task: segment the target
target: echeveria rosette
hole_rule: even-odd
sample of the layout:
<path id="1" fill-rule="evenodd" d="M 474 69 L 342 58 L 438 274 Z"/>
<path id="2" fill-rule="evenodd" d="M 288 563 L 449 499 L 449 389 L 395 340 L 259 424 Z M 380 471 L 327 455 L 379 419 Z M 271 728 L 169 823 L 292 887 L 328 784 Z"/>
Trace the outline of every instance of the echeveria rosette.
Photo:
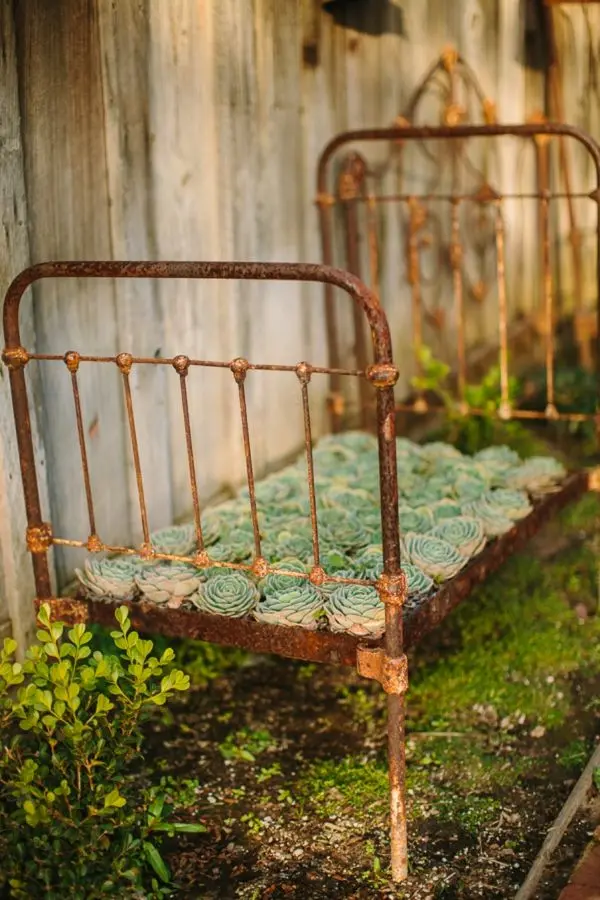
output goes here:
<path id="1" fill-rule="evenodd" d="M 460 503 L 449 499 L 445 499 L 433 504 L 430 508 L 434 520 L 434 524 L 438 524 L 446 520 L 462 515 L 462 508 Z"/>
<path id="2" fill-rule="evenodd" d="M 196 603 L 204 611 L 214 614 L 238 618 L 245 616 L 254 610 L 260 598 L 260 594 L 256 585 L 249 577 L 240 572 L 227 572 L 223 571 L 212 575 L 201 585 Z"/>
<path id="3" fill-rule="evenodd" d="M 452 445 L 444 442 L 436 441 L 423 444 L 421 450 L 421 458 L 427 461 L 434 463 L 441 458 L 461 460 L 464 455 L 456 448 Z"/>
<path id="4" fill-rule="evenodd" d="M 513 526 L 513 521 L 505 515 L 501 509 L 484 497 L 463 506 L 463 511 L 465 515 L 474 517 L 480 521 L 487 537 L 492 538 L 498 537 L 508 532 Z"/>
<path id="5" fill-rule="evenodd" d="M 453 484 L 453 495 L 462 503 L 470 502 L 478 499 L 484 495 L 489 486 L 487 481 L 483 478 L 472 473 L 460 473 L 456 478 Z"/>
<path id="6" fill-rule="evenodd" d="M 507 472 L 511 469 L 519 466 L 521 462 L 519 455 L 513 450 L 505 446 L 492 446 L 478 452 L 474 457 L 474 462 L 480 466 L 487 472 L 490 482 L 494 484 L 501 484 Z"/>
<path id="7" fill-rule="evenodd" d="M 430 506 L 450 496 L 452 490 L 452 486 L 448 481 L 438 477 L 431 477 L 429 478 L 420 478 L 412 490 L 407 488 L 405 484 L 401 484 L 401 492 L 407 505 L 414 507 Z"/>
<path id="8" fill-rule="evenodd" d="M 370 543 L 381 543 L 382 528 L 379 501 L 375 507 L 370 511 L 361 513 L 361 524 L 369 539 Z"/>
<path id="9" fill-rule="evenodd" d="M 404 539 L 404 548 L 410 562 L 418 567 L 436 581 L 446 581 L 451 579 L 463 568 L 467 561 L 448 541 L 429 535 L 408 534 Z"/>
<path id="10" fill-rule="evenodd" d="M 354 575 L 350 577 L 376 582 L 383 572 L 383 549 L 381 544 L 375 544 L 367 547 L 353 559 L 352 568 Z"/>
<path id="11" fill-rule="evenodd" d="M 323 499 L 323 508 L 338 508 L 355 511 L 359 515 L 363 512 L 367 512 L 373 509 L 377 502 L 375 497 L 368 491 L 362 488 L 353 488 L 337 486 L 332 486 Z"/>
<path id="12" fill-rule="evenodd" d="M 482 550 L 486 542 L 486 535 L 482 522 L 474 517 L 460 516 L 437 525 L 431 532 L 431 536 L 443 539 L 455 547 L 462 557 L 471 558 Z"/>
<path id="13" fill-rule="evenodd" d="M 341 584 L 329 593 L 324 607 L 330 629 L 335 632 L 345 632 L 360 636 L 380 636 L 385 629 L 385 608 L 374 588 L 350 584 Z"/>
<path id="14" fill-rule="evenodd" d="M 407 579 L 408 600 L 419 600 L 431 593 L 435 586 L 433 579 L 419 568 L 419 567 L 409 563 L 402 563 L 401 568 Z"/>
<path id="15" fill-rule="evenodd" d="M 368 545 L 369 537 L 362 525 L 358 516 L 349 514 L 346 510 L 339 508 L 320 511 L 318 516 L 319 536 L 324 546 L 339 549 L 345 552 L 354 552 Z"/>
<path id="16" fill-rule="evenodd" d="M 170 555 L 181 556 L 191 556 L 197 548 L 196 534 L 193 524 L 167 527 L 151 533 L 151 542 L 152 546 L 156 552 Z"/>
<path id="17" fill-rule="evenodd" d="M 141 570 L 134 578 L 139 591 L 143 598 L 158 605 L 165 605 L 169 608 L 178 608 L 188 598 L 198 590 L 201 580 L 201 576 L 198 570 L 191 566 L 183 564 L 165 562 Z"/>
<path id="18" fill-rule="evenodd" d="M 419 507 L 399 506 L 399 522 L 402 532 L 407 533 L 411 532 L 420 533 L 426 533 L 433 527 L 434 523 L 433 516 L 429 508 L 424 506 Z"/>
<path id="19" fill-rule="evenodd" d="M 306 582 L 306 580 L 287 575 L 280 574 L 279 572 L 272 572 L 259 581 L 258 586 L 261 593 L 266 596 L 276 596 L 287 592 Z M 283 558 L 277 562 L 277 568 L 301 574 L 308 574 L 309 567 L 300 560 L 293 558 Z"/>
<path id="20" fill-rule="evenodd" d="M 344 552 L 334 547 L 321 548 L 320 555 L 320 564 L 328 575 L 339 575 L 342 577 L 357 577 L 352 574 L 343 574 L 347 572 L 352 572 L 353 560 Z"/>
<path id="21" fill-rule="evenodd" d="M 310 523 L 304 519 L 299 519 L 288 524 L 285 529 L 281 530 L 276 536 L 272 535 L 270 541 L 265 544 L 265 554 L 267 559 L 277 561 L 284 558 L 297 558 L 311 565 L 313 560 L 313 544 Z"/>
<path id="22" fill-rule="evenodd" d="M 84 570 L 76 569 L 75 572 L 78 579 L 87 594 L 98 598 L 131 601 L 137 593 L 136 576 L 145 566 L 142 560 L 135 556 L 123 556 L 106 559 L 86 559 L 84 563 Z"/>
<path id="23" fill-rule="evenodd" d="M 323 597 L 312 584 L 306 581 L 288 578 L 288 582 L 293 580 L 296 584 L 282 593 L 264 595 L 254 612 L 255 618 L 259 621 L 271 624 L 289 626 L 300 626 L 310 630 L 316 630 L 318 626 L 319 615 L 323 608 Z"/>
<path id="24" fill-rule="evenodd" d="M 537 494 L 555 490 L 559 482 L 563 480 L 567 474 L 564 466 L 557 460 L 551 457 L 531 457 L 520 466 L 508 471 L 505 476 L 505 487 L 517 490 L 526 490 L 531 493 Z"/>
<path id="25" fill-rule="evenodd" d="M 490 504 L 498 508 L 501 513 L 511 520 L 519 520 L 527 516 L 533 509 L 526 492 L 503 488 L 505 489 L 495 489 L 486 494 L 484 498 Z"/>

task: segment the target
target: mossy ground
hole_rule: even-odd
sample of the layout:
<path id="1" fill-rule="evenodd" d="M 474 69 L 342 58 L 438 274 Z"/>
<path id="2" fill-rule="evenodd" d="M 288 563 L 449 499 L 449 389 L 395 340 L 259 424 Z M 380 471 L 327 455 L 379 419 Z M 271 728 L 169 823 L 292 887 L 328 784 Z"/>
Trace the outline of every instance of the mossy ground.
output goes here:
<path id="1" fill-rule="evenodd" d="M 170 846 L 170 861 L 180 885 L 179 897 L 300 898 L 512 898 L 590 752 L 600 717 L 600 626 L 597 561 L 594 548 L 600 535 L 600 499 L 590 494 L 548 526 L 540 536 L 467 600 L 411 657 L 407 723 L 407 749 L 411 878 L 403 889 L 390 886 L 388 864 L 385 698 L 378 686 L 360 679 L 352 672 L 211 650 L 209 657 L 185 647 L 199 685 L 173 711 L 159 714 L 148 730 L 152 778 L 159 771 L 177 779 L 196 779 L 193 792 L 187 784 L 188 815 L 203 818 L 211 833 Z M 556 897 L 559 871 L 544 897 Z M 539 452 L 538 437 L 528 437 L 530 452 Z M 527 440 L 517 430 L 521 453 Z"/>

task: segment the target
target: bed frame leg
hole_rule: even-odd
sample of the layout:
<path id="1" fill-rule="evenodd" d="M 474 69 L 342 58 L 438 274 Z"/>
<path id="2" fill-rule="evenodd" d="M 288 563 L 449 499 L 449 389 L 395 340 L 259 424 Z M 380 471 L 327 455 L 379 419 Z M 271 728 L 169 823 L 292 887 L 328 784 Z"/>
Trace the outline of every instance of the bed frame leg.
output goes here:
<path id="1" fill-rule="evenodd" d="M 357 654 L 357 670 L 359 675 L 379 682 L 387 695 L 388 729 L 388 765 L 390 789 L 390 824 L 392 880 L 399 883 L 408 877 L 406 800 L 405 793 L 405 771 L 404 698 L 408 685 L 408 674 L 407 659 L 405 655 L 391 656 L 381 647 L 359 647 Z"/>
<path id="2" fill-rule="evenodd" d="M 404 694 L 388 694 L 387 702 L 388 710 L 388 759 L 390 790 L 390 833 L 392 881 L 397 882 L 403 881 L 408 875 L 407 842 L 407 825 L 405 791 L 405 753 L 404 730 Z"/>

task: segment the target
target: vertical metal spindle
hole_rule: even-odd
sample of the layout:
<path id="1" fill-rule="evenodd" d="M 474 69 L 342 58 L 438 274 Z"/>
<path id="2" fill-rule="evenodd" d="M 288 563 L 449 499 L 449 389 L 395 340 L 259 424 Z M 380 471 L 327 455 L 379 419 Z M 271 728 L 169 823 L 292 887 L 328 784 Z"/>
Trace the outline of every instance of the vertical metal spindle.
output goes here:
<path id="1" fill-rule="evenodd" d="M 92 541 L 98 537 L 95 516 L 85 437 L 78 380 L 77 374 L 80 362 L 80 354 L 74 351 L 70 351 L 65 354 L 64 359 L 67 368 L 71 375 L 71 380 L 81 461 L 89 524 L 89 536 Z"/>
<path id="2" fill-rule="evenodd" d="M 143 537 L 144 549 L 150 550 L 151 546 L 147 510 L 145 499 L 138 444 L 130 382 L 129 378 L 133 363 L 132 355 L 128 353 L 120 353 L 116 358 L 116 363 L 123 376 L 124 392 L 134 465 L 139 503 Z"/>
<path id="3" fill-rule="evenodd" d="M 312 434 L 308 390 L 308 386 L 313 371 L 307 362 L 301 362 L 296 367 L 296 374 L 300 382 L 302 395 L 304 426 L 309 498 L 311 522 L 314 565 L 320 567 L 320 559 L 316 502 L 312 445 Z"/>
<path id="4" fill-rule="evenodd" d="M 545 413 L 548 419 L 556 419 L 557 413 L 555 402 L 554 371 L 554 320 L 550 241 L 550 224 L 549 157 L 548 148 L 549 137 L 545 135 L 538 135 L 535 139 L 536 160 L 539 197 L 539 228 L 541 251 L 542 277 L 542 307 L 543 327 L 545 334 L 545 361 L 547 390 L 546 395 L 546 408 Z"/>
<path id="5" fill-rule="evenodd" d="M 245 381 L 249 365 L 248 361 L 242 358 L 236 358 L 229 365 L 238 387 L 241 419 L 249 496 L 255 551 L 255 556 L 261 559 L 261 542 L 257 511 L 255 489 L 255 483 L 252 460 L 249 432 L 245 391 Z"/>
<path id="6" fill-rule="evenodd" d="M 422 377 L 422 362 L 421 355 L 423 346 L 422 325 L 422 304 L 419 251 L 419 233 L 425 222 L 426 216 L 424 210 L 415 197 L 410 197 L 408 201 L 409 215 L 408 256 L 408 281 L 411 287 L 412 300 L 413 346 L 418 377 Z M 414 405 L 415 412 L 422 413 L 427 412 L 427 403 L 423 391 L 419 387 Z"/>
<path id="7" fill-rule="evenodd" d="M 186 379 L 189 373 L 190 359 L 184 355 L 179 355 L 173 359 L 173 366 L 180 378 L 180 386 L 185 435 L 189 474 L 194 516 L 194 523 L 199 551 L 204 551 L 204 542 L 201 521 L 201 514 L 193 448 Z"/>
<path id="8" fill-rule="evenodd" d="M 508 323 L 506 289 L 505 256 L 505 234 L 502 210 L 502 201 L 499 197 L 495 203 L 496 212 L 495 223 L 496 259 L 499 323 L 499 356 L 501 391 L 501 400 L 499 410 L 499 414 L 502 419 L 510 419 L 511 413 L 509 390 L 508 361 Z"/>
<path id="9" fill-rule="evenodd" d="M 326 183 L 327 179 L 325 169 L 321 165 L 318 175 L 318 191 L 317 200 L 322 251 L 323 265 L 333 266 L 333 261 L 332 208 L 335 204 L 335 199 L 330 195 L 326 193 Z M 326 281 L 323 286 L 324 290 L 324 314 L 328 356 L 328 366 L 334 369 L 340 368 L 340 357 L 338 327 L 335 304 L 334 286 Z M 336 372 L 329 374 L 329 388 L 328 405 L 332 432 L 336 433 L 341 430 L 344 408 L 344 399 L 341 389 L 341 376 Z"/>
<path id="10" fill-rule="evenodd" d="M 370 275 L 371 287 L 375 294 L 380 298 L 379 271 L 379 250 L 377 232 L 377 213 L 376 215 L 377 203 L 376 198 L 373 194 L 369 194 L 367 200 L 367 221 Z"/>
<path id="11" fill-rule="evenodd" d="M 468 405 L 466 401 L 466 349 L 464 303 L 462 271 L 462 264 L 463 250 L 460 239 L 459 200 L 453 198 L 451 208 L 451 232 L 450 261 L 452 270 L 453 290 L 457 323 L 458 380 L 458 391 L 461 411 L 464 413 L 468 412 Z"/>
<path id="12" fill-rule="evenodd" d="M 361 279 L 361 270 L 358 211 L 358 197 L 363 191 L 366 172 L 366 163 L 359 154 L 353 153 L 348 158 L 339 180 L 339 197 L 343 203 L 346 243 L 346 269 Z M 365 371 L 368 361 L 368 354 L 364 316 L 358 305 L 354 304 L 352 308 L 355 345 L 356 367 Z M 360 405 L 361 423 L 364 428 L 368 423 L 368 409 L 370 398 L 368 387 L 362 378 L 358 384 Z"/>

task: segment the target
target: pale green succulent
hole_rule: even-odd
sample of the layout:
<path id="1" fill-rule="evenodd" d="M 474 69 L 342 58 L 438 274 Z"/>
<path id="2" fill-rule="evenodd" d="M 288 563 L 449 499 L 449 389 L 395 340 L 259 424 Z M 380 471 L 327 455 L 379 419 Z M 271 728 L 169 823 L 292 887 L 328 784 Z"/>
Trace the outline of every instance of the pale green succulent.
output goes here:
<path id="1" fill-rule="evenodd" d="M 276 535 L 271 554 L 267 558 L 279 559 L 293 557 L 312 563 L 313 555 L 313 545 L 310 524 L 303 518 L 290 523 Z M 265 547 L 271 547 L 267 543 Z"/>
<path id="2" fill-rule="evenodd" d="M 452 545 L 464 557 L 469 558 L 474 556 L 482 550 L 486 542 L 486 535 L 482 522 L 474 517 L 460 516 L 440 524 L 431 530 L 431 535 L 446 541 Z"/>
<path id="3" fill-rule="evenodd" d="M 437 502 L 430 507 L 435 524 L 438 524 L 446 520 L 462 515 L 462 506 L 456 501 L 448 499 L 444 499 Z"/>
<path id="4" fill-rule="evenodd" d="M 135 582 L 142 597 L 158 605 L 165 605 L 169 608 L 179 608 L 185 600 L 199 589 L 201 578 L 200 573 L 192 566 L 181 564 L 172 564 L 167 562 L 143 569 L 135 576 Z"/>
<path id="5" fill-rule="evenodd" d="M 423 533 L 427 532 L 433 527 L 434 521 L 431 510 L 425 506 L 416 507 L 404 506 L 399 506 L 399 521 L 401 530 L 406 533 L 412 532 L 419 533 Z"/>
<path id="6" fill-rule="evenodd" d="M 420 599 L 429 594 L 434 589 L 435 585 L 433 579 L 418 567 L 409 563 L 402 563 L 401 568 L 407 579 L 408 599 Z"/>
<path id="7" fill-rule="evenodd" d="M 161 553 L 178 556 L 191 556 L 197 547 L 196 535 L 193 525 L 188 524 L 184 525 L 167 527 L 154 532 L 151 536 L 151 543 L 155 551 Z"/>
<path id="8" fill-rule="evenodd" d="M 367 547 L 356 556 L 352 563 L 352 569 L 355 573 L 353 577 L 376 582 L 383 572 L 383 549 L 381 544 L 374 544 Z"/>
<path id="9" fill-rule="evenodd" d="M 358 517 L 350 514 L 344 509 L 339 508 L 320 511 L 318 517 L 319 535 L 324 545 L 332 546 L 346 552 L 355 551 L 369 544 L 369 538 Z"/>
<path id="10" fill-rule="evenodd" d="M 506 473 L 505 486 L 516 490 L 526 490 L 532 493 L 542 493 L 555 489 L 559 482 L 564 479 L 567 473 L 563 465 L 557 460 L 551 457 L 531 457 L 520 466 L 510 470 Z"/>
<path id="11" fill-rule="evenodd" d="M 136 576 L 142 569 L 144 565 L 138 556 L 122 556 L 108 559 L 93 558 L 84 560 L 84 570 L 76 569 L 75 574 L 87 594 L 100 598 L 130 601 L 137 594 Z"/>
<path id="12" fill-rule="evenodd" d="M 514 524 L 499 507 L 490 502 L 484 497 L 475 501 L 468 503 L 463 506 L 463 511 L 465 515 L 474 517 L 480 521 L 488 538 L 492 538 L 501 536 L 511 530 Z"/>
<path id="13" fill-rule="evenodd" d="M 464 566 L 467 560 L 457 551 L 455 547 L 446 540 L 428 535 L 409 534 L 405 536 L 404 541 L 406 553 L 411 563 L 417 566 L 436 581 L 445 581 L 454 577 Z"/>
<path id="14" fill-rule="evenodd" d="M 330 629 L 335 632 L 346 632 L 360 636 L 379 636 L 385 629 L 385 608 L 378 595 L 377 591 L 373 588 L 354 585 L 341 584 L 328 595 L 325 604 L 325 611 Z"/>
<path id="15" fill-rule="evenodd" d="M 508 518 L 512 520 L 518 520 L 527 516 L 532 511 L 532 507 L 526 492 L 522 491 L 513 490 L 505 489 L 495 489 L 486 494 L 484 498 L 489 503 L 497 508 Z"/>
<path id="16" fill-rule="evenodd" d="M 316 630 L 320 613 L 323 606 L 323 597 L 310 583 L 288 578 L 288 582 L 293 580 L 297 583 L 293 587 L 289 587 L 284 593 L 268 594 L 261 599 L 254 613 L 256 619 L 270 624 L 292 626 L 301 626 L 310 630 Z"/>
<path id="17" fill-rule="evenodd" d="M 276 596 L 287 592 L 294 589 L 299 585 L 306 583 L 305 579 L 300 579 L 293 576 L 279 574 L 278 572 L 272 572 L 259 581 L 258 586 L 262 594 L 266 596 Z M 308 573 L 309 567 L 299 560 L 294 558 L 283 558 L 277 562 L 277 568 L 284 570 L 306 574 Z"/>
<path id="18" fill-rule="evenodd" d="M 260 595 L 255 583 L 243 573 L 234 571 L 213 574 L 200 587 L 196 604 L 206 612 L 238 618 L 249 614 L 257 605 Z"/>
<path id="19" fill-rule="evenodd" d="M 455 480 L 453 486 L 453 493 L 459 502 L 463 503 L 473 501 L 483 496 L 488 489 L 489 485 L 485 479 L 473 473 L 468 474 L 463 472 L 458 475 Z"/>

